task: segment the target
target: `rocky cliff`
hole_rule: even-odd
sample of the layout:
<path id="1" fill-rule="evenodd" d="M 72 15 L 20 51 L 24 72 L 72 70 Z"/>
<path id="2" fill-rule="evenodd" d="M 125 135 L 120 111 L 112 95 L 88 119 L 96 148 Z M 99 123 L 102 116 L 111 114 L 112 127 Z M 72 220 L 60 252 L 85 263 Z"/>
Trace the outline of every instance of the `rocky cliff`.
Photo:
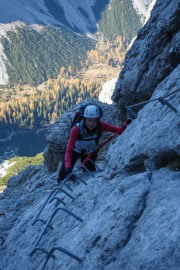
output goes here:
<path id="1" fill-rule="evenodd" d="M 143 104 L 143 108 L 137 108 L 138 115 L 122 135 L 109 144 L 109 149 L 102 153 L 97 163 L 101 170 L 91 174 L 78 172 L 79 179 L 76 183 L 68 182 L 58 189 L 56 182 L 58 172 L 56 168 L 60 165 L 67 137 L 67 128 L 75 108 L 69 111 L 51 127 L 47 136 L 47 147 L 45 153 L 45 163 L 37 167 L 31 166 L 10 180 L 7 187 L 0 196 L 0 258 L 0 269 L 5 270 L 37 269 L 108 270 L 178 270 L 180 263 L 180 232 L 179 228 L 180 216 L 180 167 L 179 163 L 180 149 L 180 105 L 179 101 L 180 67 L 178 63 L 179 51 L 174 50 L 174 46 L 178 44 L 179 33 L 177 27 L 179 19 L 178 14 L 180 1 L 163 0 L 156 3 L 150 19 L 139 34 L 128 54 L 113 97 L 120 109 L 116 105 L 100 104 L 104 109 L 104 120 L 113 123 L 120 124 L 122 119 L 119 115 L 124 115 L 124 107 L 145 100 L 150 102 Z M 166 30 L 171 31 L 172 38 L 165 41 Z"/>
<path id="2" fill-rule="evenodd" d="M 124 64 L 124 68 L 120 74 L 113 96 L 113 100 L 118 103 L 118 104 L 124 113 L 124 107 L 142 101 L 149 100 L 157 86 L 180 64 L 180 33 L 179 29 L 180 21 L 180 1 L 172 0 L 168 1 L 157 1 L 151 13 L 151 16 L 145 25 L 139 32 L 136 39 L 133 44 L 131 49 L 127 54 Z"/>

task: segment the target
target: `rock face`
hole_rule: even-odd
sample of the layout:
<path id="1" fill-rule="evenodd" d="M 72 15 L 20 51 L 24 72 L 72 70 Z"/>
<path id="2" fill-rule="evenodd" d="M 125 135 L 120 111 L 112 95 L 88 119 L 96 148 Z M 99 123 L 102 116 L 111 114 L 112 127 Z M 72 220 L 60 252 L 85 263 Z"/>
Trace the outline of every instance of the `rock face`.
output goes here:
<path id="1" fill-rule="evenodd" d="M 117 87 L 114 95 L 119 105 L 132 103 L 146 99 L 152 95 L 148 103 L 138 112 L 137 117 L 127 128 L 124 133 L 112 142 L 107 153 L 103 153 L 97 164 L 102 169 L 91 174 L 79 172 L 77 182 L 64 184 L 62 190 L 56 183 L 58 171 L 54 171 L 62 157 L 63 148 L 67 138 L 67 128 L 76 107 L 69 111 L 51 127 L 47 136 L 47 147 L 45 153 L 45 165 L 31 166 L 10 180 L 5 190 L 0 196 L 0 269 L 12 270 L 32 269 L 95 270 L 179 270 L 180 262 L 180 232 L 179 228 L 180 214 L 180 116 L 180 93 L 179 89 L 180 81 L 180 66 L 173 60 L 174 66 L 169 69 L 170 65 L 160 66 L 157 74 L 157 59 L 168 59 L 170 44 L 168 39 L 163 48 L 159 42 L 160 36 L 155 32 L 169 24 L 169 29 L 177 24 L 174 15 L 179 11 L 174 11 L 180 1 L 158 1 L 153 12 L 155 21 L 151 18 L 142 31 L 145 40 L 149 40 L 148 47 L 154 42 L 161 48 L 160 55 L 154 55 L 149 66 L 149 76 L 146 68 L 142 73 L 142 67 L 145 63 L 144 54 L 146 55 L 148 49 L 142 40 L 143 46 L 138 37 L 128 54 L 124 70 L 120 76 L 119 85 L 129 87 L 119 101 Z M 115 106 L 98 103 L 102 106 L 104 113 L 103 120 L 116 124 L 120 123 L 119 116 L 120 112 Z M 150 27 L 154 23 L 154 39 L 150 40 Z M 159 100 L 160 96 L 174 108 L 162 104 Z M 139 53 L 137 57 L 132 54 L 139 43 Z M 50 256 L 46 262 L 47 255 L 52 250 L 54 257 Z M 179 34 L 175 31 L 172 38 L 172 42 Z M 132 53 L 131 66 L 128 62 Z M 69 251 L 65 254 L 61 251 Z"/>
<path id="2" fill-rule="evenodd" d="M 74 197 L 73 200 L 60 191 L 56 194 L 56 198 L 51 203 L 47 203 L 39 216 L 41 220 L 33 224 L 53 189 L 57 187 L 54 180 L 56 173 L 48 174 L 44 166 L 31 167 L 10 180 L 8 187 L 0 197 L 1 202 L 0 211 L 0 243 L 1 269 L 11 270 L 32 269 L 42 269 L 46 260 L 44 252 L 39 250 L 31 252 L 37 247 L 49 252 L 53 247 L 65 249 L 84 261 L 80 262 L 57 250 L 54 253 L 55 259 L 50 258 L 45 269 L 68 269 L 75 270 L 79 269 L 98 270 L 106 269 L 111 270 L 148 269 L 178 270 L 180 262 L 179 254 L 180 248 L 180 233 L 179 226 L 180 212 L 179 208 L 180 202 L 180 173 L 171 171 L 167 167 L 154 171 L 150 182 L 146 172 L 129 175 L 122 172 L 116 173 L 116 177 L 107 178 L 104 172 L 96 173 L 94 177 L 87 175 L 83 175 L 83 180 L 87 183 L 87 187 L 82 183 L 77 184 L 69 183 L 68 190 L 64 185 L 64 190 Z M 81 221 L 61 210 L 64 209 L 70 211 L 82 220 Z M 53 230 L 47 227 L 46 234 L 42 234 L 49 220 Z M 61 199 L 66 205 L 58 204 L 57 198 Z M 100 166 L 103 170 L 105 166 L 103 162 Z"/>
<path id="3" fill-rule="evenodd" d="M 116 145 L 112 146 L 107 156 L 108 164 L 108 168 L 117 169 L 139 170 L 154 170 L 171 163 L 171 161 L 178 159 L 180 152 L 180 105 L 179 101 L 180 95 L 179 87 L 180 81 L 180 64 L 166 79 L 159 84 L 154 93 L 151 100 L 155 100 L 154 102 L 150 102 L 139 112 L 136 120 L 127 128 L 126 132 L 119 137 L 117 143 L 119 143 L 120 147 Z M 166 96 L 167 94 L 166 100 L 177 110 L 177 114 L 165 105 L 163 106 L 157 99 L 162 96 Z M 116 157 L 114 159 L 114 152 Z"/>
<path id="4" fill-rule="evenodd" d="M 165 1 L 157 1 L 151 13 L 151 16 L 143 28 L 138 33 L 137 37 L 127 55 L 124 63 L 124 67 L 119 77 L 113 97 L 113 100 L 117 102 L 123 113 L 124 113 L 123 108 L 128 105 L 143 101 L 148 100 L 160 82 L 161 82 L 177 67 L 180 62 L 180 33 L 179 29 L 180 21 L 180 0 L 167 0 Z"/>

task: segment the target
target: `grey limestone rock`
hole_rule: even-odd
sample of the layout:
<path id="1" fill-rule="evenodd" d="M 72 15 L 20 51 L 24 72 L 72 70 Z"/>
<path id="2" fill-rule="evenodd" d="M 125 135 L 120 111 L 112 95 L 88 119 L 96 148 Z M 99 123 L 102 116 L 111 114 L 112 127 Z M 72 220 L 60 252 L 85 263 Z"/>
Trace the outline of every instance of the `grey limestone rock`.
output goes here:
<path id="1" fill-rule="evenodd" d="M 131 105 L 138 102 L 149 100 L 159 83 L 163 81 L 180 63 L 180 33 L 179 29 L 180 21 L 180 0 L 167 0 L 165 1 L 157 0 L 155 5 L 151 13 L 151 17 L 139 32 L 132 46 L 126 56 L 123 69 L 120 73 L 113 96 L 113 100 L 117 102 L 121 110 L 122 116 L 125 112 L 124 109 L 127 105 Z M 142 108 L 137 106 L 136 111 Z"/>
<path id="2" fill-rule="evenodd" d="M 149 172 L 159 168 L 165 166 L 174 159 L 179 158 L 180 152 L 180 93 L 179 89 L 180 79 L 179 75 L 180 73 L 180 64 L 167 78 L 158 85 L 152 97 L 155 101 L 146 105 L 143 109 L 139 111 L 138 116 L 122 135 L 117 140 L 116 144 L 111 146 L 107 156 L 108 164 L 108 168 L 112 168 L 116 165 L 117 169 L 136 170 L 139 168 L 141 171 L 146 170 Z M 177 110 L 177 114 L 167 106 L 160 103 L 157 99 L 162 96 L 167 96 L 166 100 Z M 175 93 L 171 95 L 170 93 Z"/>
<path id="3" fill-rule="evenodd" d="M 179 43 L 179 0 L 157 0 L 152 16 L 141 31 L 127 56 L 124 69 L 121 74 L 114 94 L 114 98 L 120 107 L 145 100 L 151 101 L 138 111 L 137 117 L 117 139 L 110 145 L 108 153 L 104 152 L 101 159 L 96 162 L 102 171 L 91 174 L 82 173 L 80 175 L 87 185 L 83 184 L 80 180 L 74 183 L 69 181 L 67 186 L 62 186 L 71 197 L 62 192 L 56 182 L 58 164 L 62 159 L 68 135 L 68 127 L 77 106 L 66 113 L 55 123 L 51 126 L 47 135 L 47 147 L 44 154 L 46 166 L 42 165 L 29 167 L 16 176 L 11 178 L 4 192 L 0 194 L 0 270 L 42 269 L 45 262 L 45 253 L 39 250 L 32 255 L 37 242 L 50 218 L 54 215 L 51 225 L 40 240 L 38 246 L 47 252 L 56 247 L 61 247 L 82 259 L 82 263 L 56 249 L 54 261 L 51 257 L 44 269 L 85 270 L 179 270 L 180 262 L 180 170 L 180 105 L 180 65 L 178 65 L 179 49 L 174 49 Z M 103 120 L 113 124 L 120 125 L 122 113 L 117 106 L 105 104 L 94 101 L 101 106 L 104 112 Z M 176 109 L 176 113 L 169 107 L 158 101 L 162 96 Z M 62 210 L 63 206 L 81 219 L 80 220 Z M 40 212 L 50 194 L 54 196 L 45 206 L 42 212 Z M 41 220 L 33 224 L 39 212 Z"/>

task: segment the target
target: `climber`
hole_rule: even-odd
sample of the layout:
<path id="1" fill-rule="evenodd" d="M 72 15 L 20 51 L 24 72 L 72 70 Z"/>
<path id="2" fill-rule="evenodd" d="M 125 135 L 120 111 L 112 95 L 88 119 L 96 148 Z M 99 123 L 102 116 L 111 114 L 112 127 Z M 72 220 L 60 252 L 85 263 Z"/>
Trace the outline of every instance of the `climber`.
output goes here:
<path id="1" fill-rule="evenodd" d="M 64 161 L 62 163 L 57 181 L 59 183 L 67 177 L 72 171 L 77 159 L 81 158 L 81 162 L 87 157 L 89 153 L 93 152 L 97 148 L 99 141 L 99 139 L 104 131 L 109 131 L 113 133 L 118 132 L 119 135 L 123 133 L 127 126 L 131 123 L 131 119 L 126 120 L 121 127 L 111 125 L 107 123 L 100 120 L 101 115 L 101 109 L 97 106 L 93 105 L 89 105 L 85 107 L 82 120 L 72 128 L 66 149 Z M 88 170 L 92 171 L 96 170 L 95 166 L 89 160 L 85 165 Z M 92 154 L 91 159 L 94 163 L 97 157 L 97 153 L 96 152 Z"/>

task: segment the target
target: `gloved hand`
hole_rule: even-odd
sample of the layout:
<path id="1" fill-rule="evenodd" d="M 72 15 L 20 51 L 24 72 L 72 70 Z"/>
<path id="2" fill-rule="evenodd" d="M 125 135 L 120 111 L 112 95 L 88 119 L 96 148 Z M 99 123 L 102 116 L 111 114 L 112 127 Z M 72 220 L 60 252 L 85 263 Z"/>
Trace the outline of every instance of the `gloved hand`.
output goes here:
<path id="1" fill-rule="evenodd" d="M 126 124 L 129 125 L 132 121 L 131 117 L 130 119 L 129 117 L 126 121 Z"/>
<path id="2" fill-rule="evenodd" d="M 123 122 L 123 126 L 127 127 L 132 121 L 132 120 L 133 119 L 129 118 Z"/>

